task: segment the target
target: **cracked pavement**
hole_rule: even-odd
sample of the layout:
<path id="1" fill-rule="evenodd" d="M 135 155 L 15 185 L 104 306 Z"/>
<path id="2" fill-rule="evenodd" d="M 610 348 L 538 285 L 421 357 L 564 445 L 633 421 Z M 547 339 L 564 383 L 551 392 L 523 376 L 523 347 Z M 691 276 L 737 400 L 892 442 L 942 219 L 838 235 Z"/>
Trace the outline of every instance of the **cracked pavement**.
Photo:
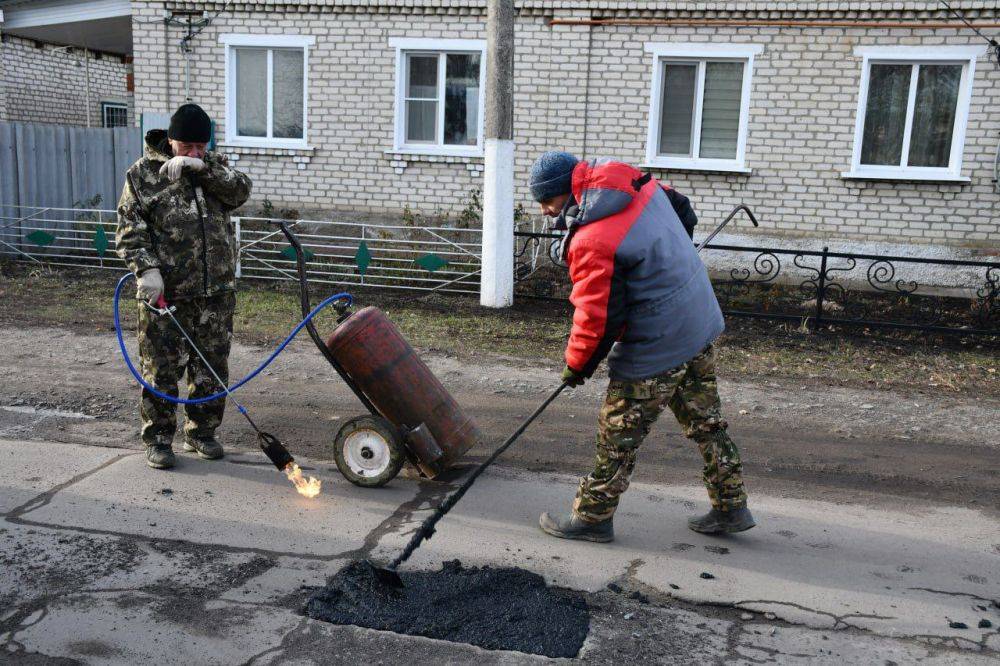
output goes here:
<path id="1" fill-rule="evenodd" d="M 174 664 L 381 663 L 411 662 L 502 664 L 548 661 L 539 657 L 313 621 L 298 612 L 307 594 L 347 562 L 361 557 L 388 558 L 455 484 L 463 469 L 442 483 L 402 476 L 383 489 L 368 490 L 349 485 L 329 462 L 300 461 L 324 482 L 324 492 L 314 500 L 303 499 L 259 454 L 237 453 L 209 463 L 182 453 L 178 469 L 165 473 L 147 469 L 141 454 L 127 449 L 11 439 L 0 443 L 0 663 Z M 617 542 L 607 546 L 546 538 L 535 525 L 539 511 L 568 508 L 576 478 L 500 467 L 487 473 L 406 566 L 436 570 L 442 561 L 457 558 L 470 565 L 520 566 L 542 574 L 549 583 L 586 591 L 591 614 L 590 633 L 578 658 L 587 662 L 714 663 L 996 663 L 1000 653 L 1000 527 L 991 515 L 970 509 L 914 503 L 895 509 L 753 494 L 759 527 L 738 537 L 707 537 L 687 531 L 684 518 L 706 504 L 701 487 L 634 483 L 616 519 Z"/>

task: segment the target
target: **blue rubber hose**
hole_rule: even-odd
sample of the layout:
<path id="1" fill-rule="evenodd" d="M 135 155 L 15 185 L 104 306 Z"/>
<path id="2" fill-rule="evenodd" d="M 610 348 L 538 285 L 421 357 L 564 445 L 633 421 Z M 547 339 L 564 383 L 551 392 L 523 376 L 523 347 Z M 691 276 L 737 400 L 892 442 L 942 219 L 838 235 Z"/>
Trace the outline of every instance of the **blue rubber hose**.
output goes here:
<path id="1" fill-rule="evenodd" d="M 120 318 L 120 297 L 124 286 L 129 280 L 134 278 L 133 273 L 128 273 L 119 280 L 116 287 L 114 297 L 114 323 L 118 342 L 123 359 L 134 378 L 147 390 L 157 397 L 178 404 L 199 404 L 209 402 L 224 397 L 240 388 L 253 379 L 273 362 L 276 358 L 305 326 L 322 310 L 334 302 L 346 299 L 349 304 L 353 303 L 353 297 L 347 293 L 341 293 L 330 296 L 318 304 L 291 332 L 269 357 L 255 369 L 239 381 L 221 392 L 205 397 L 193 399 L 176 397 L 163 393 L 145 381 L 134 365 L 129 355 L 124 342 Z"/>

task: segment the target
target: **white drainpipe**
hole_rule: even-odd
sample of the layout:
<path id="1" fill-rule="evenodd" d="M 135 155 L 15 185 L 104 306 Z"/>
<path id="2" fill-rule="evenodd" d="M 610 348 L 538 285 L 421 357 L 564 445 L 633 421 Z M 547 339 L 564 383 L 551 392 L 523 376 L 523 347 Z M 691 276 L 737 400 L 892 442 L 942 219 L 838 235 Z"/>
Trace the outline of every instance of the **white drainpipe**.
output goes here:
<path id="1" fill-rule="evenodd" d="M 85 106 L 86 125 L 89 129 L 92 125 L 91 118 L 92 109 L 91 108 L 91 87 L 89 61 L 89 49 L 85 48 L 84 50 L 86 90 L 85 95 Z"/>

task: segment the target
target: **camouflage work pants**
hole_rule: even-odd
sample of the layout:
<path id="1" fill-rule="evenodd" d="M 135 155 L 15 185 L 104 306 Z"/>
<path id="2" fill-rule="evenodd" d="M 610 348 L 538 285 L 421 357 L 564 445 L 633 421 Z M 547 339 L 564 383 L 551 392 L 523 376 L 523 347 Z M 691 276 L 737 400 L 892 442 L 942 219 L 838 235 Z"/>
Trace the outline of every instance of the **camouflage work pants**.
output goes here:
<path id="1" fill-rule="evenodd" d="M 203 397 L 223 390 L 197 354 L 193 351 L 169 316 L 155 314 L 140 302 L 138 324 L 138 337 L 140 357 L 140 371 L 144 379 L 162 393 L 178 396 L 178 383 L 186 371 L 189 398 Z M 228 358 L 232 336 L 235 293 L 226 292 L 209 297 L 179 300 L 173 304 L 176 308 L 174 315 L 223 381 L 228 382 Z M 175 405 L 143 389 L 140 402 L 141 438 L 146 445 L 157 443 L 170 444 L 176 429 Z M 222 421 L 226 399 L 220 399 L 197 405 L 185 405 L 184 436 L 196 439 L 209 439 Z"/>
<path id="2" fill-rule="evenodd" d="M 638 448 L 663 410 L 669 407 L 683 428 L 685 435 L 695 441 L 704 460 L 703 477 L 713 509 L 728 510 L 746 505 L 746 495 L 742 479 L 742 465 L 737 447 L 728 435 L 720 410 L 721 405 L 716 383 L 714 346 L 710 346 L 686 364 L 653 378 L 637 381 L 611 381 L 599 418 L 595 471 L 582 479 L 574 504 L 574 512 L 592 523 L 613 517 L 621 496 L 627 489 L 635 466 Z"/>

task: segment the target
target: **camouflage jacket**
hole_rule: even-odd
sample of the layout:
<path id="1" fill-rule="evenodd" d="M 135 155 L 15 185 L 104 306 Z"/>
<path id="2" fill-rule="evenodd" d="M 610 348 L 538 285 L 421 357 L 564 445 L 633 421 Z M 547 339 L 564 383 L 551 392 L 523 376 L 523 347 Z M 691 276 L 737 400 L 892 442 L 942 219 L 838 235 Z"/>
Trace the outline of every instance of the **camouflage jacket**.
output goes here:
<path id="1" fill-rule="evenodd" d="M 166 131 L 152 130 L 146 134 L 144 156 L 129 168 L 118 208 L 117 253 L 137 275 L 150 268 L 159 268 L 164 279 L 166 300 L 173 300 L 211 295 L 235 289 L 235 270 L 238 248 L 230 212 L 249 199 L 251 180 L 244 174 L 229 167 L 223 155 L 210 151 L 204 158 L 205 168 L 197 174 L 184 170 L 181 178 L 173 182 L 158 173 L 162 164 L 171 157 L 163 149 Z"/>

